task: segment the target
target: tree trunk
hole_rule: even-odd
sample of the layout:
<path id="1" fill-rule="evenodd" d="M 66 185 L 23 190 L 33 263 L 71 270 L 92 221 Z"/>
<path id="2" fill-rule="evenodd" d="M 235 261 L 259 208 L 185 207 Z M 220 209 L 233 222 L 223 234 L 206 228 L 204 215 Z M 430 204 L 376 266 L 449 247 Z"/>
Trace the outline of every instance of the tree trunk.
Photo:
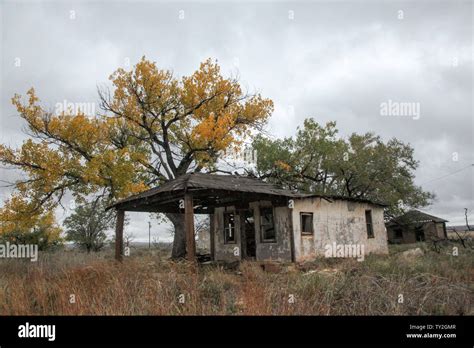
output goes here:
<path id="1" fill-rule="evenodd" d="M 186 242 L 185 233 L 184 214 L 171 213 L 167 213 L 166 216 L 172 223 L 174 227 L 174 237 L 172 251 L 172 256 L 171 254 L 172 259 L 178 259 L 186 257 Z"/>

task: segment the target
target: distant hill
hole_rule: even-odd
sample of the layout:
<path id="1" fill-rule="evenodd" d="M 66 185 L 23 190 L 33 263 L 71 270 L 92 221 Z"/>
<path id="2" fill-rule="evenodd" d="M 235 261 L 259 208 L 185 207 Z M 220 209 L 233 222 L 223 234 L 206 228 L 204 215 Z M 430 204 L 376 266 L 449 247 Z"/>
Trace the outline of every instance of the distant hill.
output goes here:
<path id="1" fill-rule="evenodd" d="M 468 229 L 466 225 L 457 225 L 453 226 L 446 226 L 447 233 L 448 232 L 455 232 L 453 231 L 461 232 L 468 231 Z M 469 227 L 470 227 L 469 231 L 474 231 L 474 225 L 470 225 Z"/>

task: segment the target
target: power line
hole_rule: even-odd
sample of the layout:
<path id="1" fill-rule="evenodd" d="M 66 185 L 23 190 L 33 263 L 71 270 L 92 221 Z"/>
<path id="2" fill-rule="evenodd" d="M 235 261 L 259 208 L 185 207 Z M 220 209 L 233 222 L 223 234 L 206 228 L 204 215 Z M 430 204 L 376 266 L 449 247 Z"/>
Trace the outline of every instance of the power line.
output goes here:
<path id="1" fill-rule="evenodd" d="M 440 177 L 432 179 L 421 184 L 421 185 L 425 185 L 425 184 L 445 178 L 458 173 L 465 170 L 466 169 L 471 167 L 474 166 L 474 164 L 470 164 L 470 165 L 464 167 L 458 170 L 451 173 L 449 173 Z"/>

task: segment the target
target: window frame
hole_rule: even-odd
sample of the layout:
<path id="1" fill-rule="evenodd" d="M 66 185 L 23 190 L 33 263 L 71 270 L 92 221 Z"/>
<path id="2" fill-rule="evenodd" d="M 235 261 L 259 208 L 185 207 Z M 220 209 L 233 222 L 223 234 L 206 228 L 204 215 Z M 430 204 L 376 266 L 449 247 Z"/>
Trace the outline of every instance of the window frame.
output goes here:
<path id="1" fill-rule="evenodd" d="M 223 214 L 223 228 L 224 240 L 224 244 L 235 244 L 237 243 L 235 234 L 236 228 L 235 223 L 236 215 L 234 211 L 224 211 Z M 230 229 L 233 233 L 233 240 L 229 240 L 228 238 L 228 234 L 227 232 L 229 228 L 226 224 L 226 216 L 228 216 L 229 215 L 233 215 L 233 225 Z"/>
<path id="2" fill-rule="evenodd" d="M 314 236 L 314 214 L 311 212 L 300 212 L 300 231 L 302 236 Z M 311 225 L 311 230 L 310 232 L 306 231 L 303 231 L 303 225 L 304 227 L 303 221 L 303 217 L 306 216 L 310 216 L 311 222 L 310 227 Z"/>
<path id="3" fill-rule="evenodd" d="M 370 239 L 375 238 L 374 230 L 373 227 L 372 210 L 370 209 L 366 209 L 365 212 L 365 220 L 366 226 L 367 238 Z"/>
<path id="4" fill-rule="evenodd" d="M 268 207 L 269 206 L 265 207 L 259 207 L 259 223 L 260 235 L 261 243 L 276 243 L 277 241 L 277 232 L 275 226 L 274 212 L 274 208 L 272 206 Z M 263 210 L 271 211 L 273 229 L 274 231 L 274 238 L 270 239 L 265 239 L 264 237 L 264 233 L 262 221 L 263 221 L 262 217 L 263 217 L 262 211 L 265 211 Z"/>

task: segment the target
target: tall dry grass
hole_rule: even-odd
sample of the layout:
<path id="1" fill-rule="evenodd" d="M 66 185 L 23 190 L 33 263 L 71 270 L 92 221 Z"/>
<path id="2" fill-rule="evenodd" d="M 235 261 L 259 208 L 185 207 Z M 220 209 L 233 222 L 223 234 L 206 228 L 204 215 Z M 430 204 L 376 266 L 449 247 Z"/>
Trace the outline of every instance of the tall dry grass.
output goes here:
<path id="1" fill-rule="evenodd" d="M 394 254 L 389 256 L 368 256 L 364 262 L 345 259 L 321 259 L 302 265 L 286 265 L 279 274 L 266 272 L 256 263 L 244 262 L 235 270 L 226 270 L 222 266 L 210 265 L 195 266 L 184 262 L 171 262 L 164 257 L 147 251 L 136 251 L 121 264 L 116 263 L 109 252 L 89 255 L 73 251 L 67 251 L 43 254 L 36 264 L 26 260 L 0 260 L 0 315 L 392 315 L 425 314 L 470 315 L 474 314 L 472 307 L 474 271 L 472 267 L 474 258 L 472 251 L 460 250 L 460 256 L 448 255 L 445 249 L 441 254 L 427 250 L 424 256 L 413 259 L 405 259 L 396 249 Z M 70 303 L 71 295 L 75 295 L 75 303 Z M 399 303 L 399 294 L 403 295 L 403 303 Z"/>

